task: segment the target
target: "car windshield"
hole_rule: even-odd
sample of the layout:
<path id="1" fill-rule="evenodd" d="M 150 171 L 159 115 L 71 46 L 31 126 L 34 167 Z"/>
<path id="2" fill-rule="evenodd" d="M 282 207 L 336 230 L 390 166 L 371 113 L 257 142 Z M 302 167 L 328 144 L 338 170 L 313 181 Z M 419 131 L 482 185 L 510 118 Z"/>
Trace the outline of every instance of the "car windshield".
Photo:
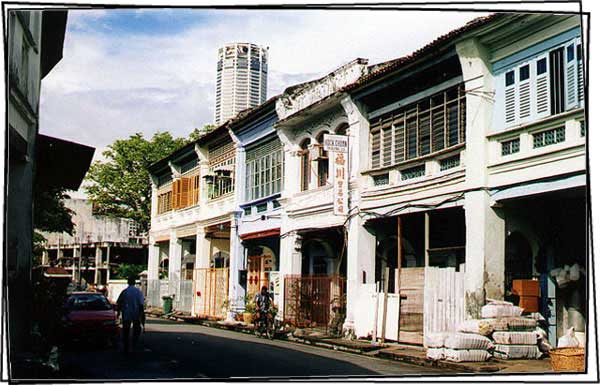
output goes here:
<path id="1" fill-rule="evenodd" d="M 70 310 L 81 310 L 96 311 L 109 310 L 113 308 L 105 297 L 101 295 L 89 294 L 84 294 L 82 295 L 75 295 L 70 297 L 67 303 L 67 308 Z"/>

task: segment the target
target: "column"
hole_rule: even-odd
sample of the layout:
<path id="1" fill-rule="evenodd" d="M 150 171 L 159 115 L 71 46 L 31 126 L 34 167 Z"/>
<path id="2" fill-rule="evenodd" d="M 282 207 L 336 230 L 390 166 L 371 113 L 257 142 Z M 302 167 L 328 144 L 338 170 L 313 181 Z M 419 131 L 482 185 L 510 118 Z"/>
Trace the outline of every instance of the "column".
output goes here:
<path id="1" fill-rule="evenodd" d="M 243 285 L 240 282 L 239 270 L 243 269 L 244 257 L 244 248 L 242 244 L 242 241 L 239 236 L 238 225 L 239 218 L 234 218 L 231 222 L 230 244 L 229 289 L 229 294 L 230 308 L 227 316 L 228 320 L 234 320 L 236 313 L 244 311 L 244 303 L 243 299 L 245 292 Z"/>
<path id="2" fill-rule="evenodd" d="M 301 252 L 302 242 L 302 238 L 295 230 L 290 232 L 284 232 L 280 242 L 280 272 L 281 288 L 279 298 L 274 300 L 277 302 L 279 308 L 277 318 L 281 320 L 283 317 L 285 302 L 284 303 L 285 285 L 285 277 L 291 275 L 300 275 L 302 272 L 302 256 Z"/>
<path id="3" fill-rule="evenodd" d="M 370 128 L 366 113 L 363 108 L 348 96 L 340 100 L 348 119 L 349 151 L 349 176 L 351 182 L 355 181 L 360 182 L 361 178 L 360 171 L 369 169 L 369 162 L 370 158 L 369 149 Z M 367 176 L 362 180 L 368 180 Z"/>
<path id="4" fill-rule="evenodd" d="M 147 267 L 148 275 L 148 280 L 158 280 L 159 278 L 160 249 L 159 244 L 155 242 L 154 238 L 150 236 L 149 240 L 148 261 Z"/>
<path id="5" fill-rule="evenodd" d="M 483 191 L 466 192 L 465 199 L 466 249 L 465 256 L 465 305 L 467 315 L 472 318 L 479 318 L 481 308 L 485 303 L 486 298 L 502 300 L 504 296 L 505 223 L 501 208 L 494 208 L 488 193 Z"/>
<path id="6" fill-rule="evenodd" d="M 72 275 L 73 281 L 78 281 L 80 272 L 79 273 L 80 264 L 79 266 L 80 259 L 78 247 L 74 246 L 76 247 L 73 247 L 73 256 L 72 263 L 73 261 L 72 268 Z"/>
<path id="7" fill-rule="evenodd" d="M 292 197 L 296 193 L 300 192 L 300 157 L 298 157 L 297 153 L 300 149 L 298 144 L 295 143 L 295 134 L 293 130 L 285 127 L 278 127 L 277 132 L 279 138 L 283 145 L 284 169 L 283 184 L 281 194 L 282 198 L 287 199 Z M 314 175 L 311 179 L 311 189 L 313 185 L 316 187 L 316 179 Z"/>
<path id="8" fill-rule="evenodd" d="M 205 233 L 204 226 L 198 226 L 197 230 L 196 239 L 196 251 L 194 268 L 210 268 L 210 252 L 211 242 L 210 238 L 206 238 L 207 234 Z"/>
<path id="9" fill-rule="evenodd" d="M 95 264 L 94 279 L 94 283 L 99 284 L 101 280 L 100 269 L 100 268 L 102 261 L 102 250 L 100 246 L 98 244 L 95 249 Z"/>
<path id="10" fill-rule="evenodd" d="M 178 295 L 179 284 L 181 272 L 182 248 L 181 240 L 177 238 L 175 231 L 172 231 L 171 234 L 169 248 L 169 294 L 174 295 Z"/>
<path id="11" fill-rule="evenodd" d="M 462 70 L 466 90 L 471 90 L 466 96 L 466 137 L 465 160 L 466 175 L 465 212 L 466 236 L 465 267 L 465 311 L 469 318 L 479 318 L 481 308 L 485 303 L 486 298 L 504 299 L 504 252 L 505 226 L 502 209 L 494 203 L 486 189 L 488 182 L 489 143 L 486 136 L 492 126 L 493 100 L 484 96 L 494 94 L 494 83 L 487 51 L 476 39 L 468 39 L 457 44 L 456 48 Z"/>
<path id="12" fill-rule="evenodd" d="M 151 218 L 155 218 L 158 212 L 158 178 L 154 176 L 150 176 L 151 182 Z"/>
<path id="13" fill-rule="evenodd" d="M 367 230 L 359 217 L 354 217 L 349 220 L 347 229 L 348 233 L 347 258 L 347 313 L 343 328 L 345 336 L 352 336 L 354 332 L 356 319 L 366 311 L 358 309 L 358 301 L 362 284 L 370 284 L 375 282 L 375 264 L 376 236 Z"/>
<path id="14" fill-rule="evenodd" d="M 42 265 L 48 265 L 49 263 L 49 254 L 47 249 L 44 249 L 42 253 Z"/>
<path id="15" fill-rule="evenodd" d="M 110 264 L 110 249 L 111 251 L 110 243 L 107 247 L 107 256 L 106 260 L 107 274 L 107 284 L 110 279 L 110 271 L 111 273 Z"/>

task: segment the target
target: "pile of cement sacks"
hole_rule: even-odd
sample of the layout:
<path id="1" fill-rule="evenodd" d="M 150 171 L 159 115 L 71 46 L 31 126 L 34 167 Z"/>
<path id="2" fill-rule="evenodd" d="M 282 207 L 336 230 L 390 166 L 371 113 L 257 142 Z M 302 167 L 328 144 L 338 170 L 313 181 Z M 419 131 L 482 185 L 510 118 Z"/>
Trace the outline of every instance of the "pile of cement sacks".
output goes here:
<path id="1" fill-rule="evenodd" d="M 490 351 L 493 347 L 492 341 L 488 338 L 478 334 L 457 332 L 459 333 L 437 333 L 425 335 L 425 343 L 428 348 L 427 353 L 427 358 L 438 360 L 446 360 L 454 362 L 478 362 L 488 360 L 491 356 Z"/>
<path id="2" fill-rule="evenodd" d="M 427 356 L 432 359 L 442 359 L 459 362 L 476 361 L 485 361 L 492 356 L 503 359 L 536 359 L 551 349 L 544 330 L 538 327 L 539 313 L 538 318 L 522 316 L 523 310 L 509 302 L 493 300 L 481 308 L 481 319 L 463 321 L 458 327 L 458 333 L 444 333 L 428 334 L 425 338 L 425 344 L 428 348 Z"/>

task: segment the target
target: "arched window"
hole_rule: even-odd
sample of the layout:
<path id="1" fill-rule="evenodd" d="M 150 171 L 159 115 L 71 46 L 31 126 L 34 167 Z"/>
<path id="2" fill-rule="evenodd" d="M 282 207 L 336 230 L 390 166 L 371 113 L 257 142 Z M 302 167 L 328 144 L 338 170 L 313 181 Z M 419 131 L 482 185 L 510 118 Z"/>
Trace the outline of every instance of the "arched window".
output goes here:
<path id="1" fill-rule="evenodd" d="M 349 126 L 347 123 L 342 123 L 336 128 L 335 133 L 337 135 L 347 135 L 347 130 Z"/>
<path id="2" fill-rule="evenodd" d="M 308 147 L 310 143 L 310 139 L 306 139 L 301 143 L 300 148 L 301 148 L 300 153 L 301 171 L 300 169 L 301 179 L 301 191 L 305 191 L 309 189 L 310 177 L 311 172 L 310 157 L 309 151 Z"/>
<path id="3" fill-rule="evenodd" d="M 323 148 L 324 140 L 324 136 L 327 132 L 322 132 L 317 136 L 318 150 L 318 154 L 316 160 L 317 164 L 318 184 L 319 187 L 326 185 L 328 179 L 329 167 L 329 163 L 328 156 L 327 152 Z"/>

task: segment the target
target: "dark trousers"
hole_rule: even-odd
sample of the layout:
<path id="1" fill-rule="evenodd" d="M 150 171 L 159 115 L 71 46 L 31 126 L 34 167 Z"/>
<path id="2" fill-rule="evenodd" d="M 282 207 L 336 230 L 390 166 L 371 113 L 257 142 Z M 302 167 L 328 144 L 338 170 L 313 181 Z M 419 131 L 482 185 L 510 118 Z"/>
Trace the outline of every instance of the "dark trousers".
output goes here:
<path id="1" fill-rule="evenodd" d="M 131 326 L 133 323 L 133 345 L 135 346 L 138 340 L 141 333 L 141 324 L 140 320 L 123 320 L 122 336 L 123 342 L 124 351 L 129 351 L 129 338 Z"/>

